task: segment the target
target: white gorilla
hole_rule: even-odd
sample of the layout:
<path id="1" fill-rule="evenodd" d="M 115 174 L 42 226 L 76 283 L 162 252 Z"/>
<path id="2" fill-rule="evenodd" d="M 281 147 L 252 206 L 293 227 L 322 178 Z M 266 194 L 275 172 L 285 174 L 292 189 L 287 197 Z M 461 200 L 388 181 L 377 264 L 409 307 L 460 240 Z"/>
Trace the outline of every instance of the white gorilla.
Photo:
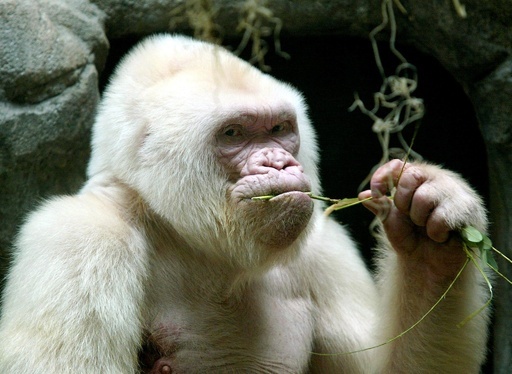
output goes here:
<path id="1" fill-rule="evenodd" d="M 77 195 L 52 199 L 30 215 L 19 236 L 4 295 L 0 331 L 0 373 L 307 373 L 477 373 L 485 356 L 488 318 L 485 311 L 459 329 L 456 325 L 486 302 L 487 295 L 475 265 L 469 265 L 448 295 L 426 319 L 403 337 L 381 347 L 350 354 L 342 354 L 371 347 L 394 337 L 416 322 L 439 299 L 467 258 L 454 231 L 468 224 L 486 230 L 486 214 L 479 197 L 455 174 L 432 165 L 408 163 L 399 179 L 402 161 L 394 160 L 377 170 L 371 182 L 371 190 L 360 194 L 375 197 L 365 205 L 383 218 L 378 270 L 375 281 L 343 227 L 323 215 L 323 203 L 313 202 L 306 192 L 320 193 L 317 146 L 301 95 L 294 89 L 262 73 L 220 47 L 179 36 L 162 35 L 149 38 L 129 53 L 117 70 L 105 94 L 94 129 L 87 183 Z M 251 196 L 278 195 L 268 201 L 251 200 Z M 384 196 L 395 185 L 394 202 Z"/>

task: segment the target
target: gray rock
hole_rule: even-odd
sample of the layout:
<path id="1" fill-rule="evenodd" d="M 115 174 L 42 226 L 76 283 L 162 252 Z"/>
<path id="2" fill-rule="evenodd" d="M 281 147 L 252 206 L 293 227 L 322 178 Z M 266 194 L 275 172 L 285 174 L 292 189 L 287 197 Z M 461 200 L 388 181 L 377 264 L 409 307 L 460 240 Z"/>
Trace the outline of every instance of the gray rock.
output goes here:
<path id="1" fill-rule="evenodd" d="M 0 228 L 0 256 L 5 258 L 15 232 L 25 213 L 43 198 L 56 193 L 74 192 L 83 181 L 89 146 L 89 134 L 99 96 L 97 84 L 98 70 L 102 69 L 108 51 L 108 42 L 102 28 L 104 14 L 92 4 L 78 0 L 35 1 L 31 0 L 4 0 L 0 5 L 0 178 L 0 215 L 2 224 Z"/>

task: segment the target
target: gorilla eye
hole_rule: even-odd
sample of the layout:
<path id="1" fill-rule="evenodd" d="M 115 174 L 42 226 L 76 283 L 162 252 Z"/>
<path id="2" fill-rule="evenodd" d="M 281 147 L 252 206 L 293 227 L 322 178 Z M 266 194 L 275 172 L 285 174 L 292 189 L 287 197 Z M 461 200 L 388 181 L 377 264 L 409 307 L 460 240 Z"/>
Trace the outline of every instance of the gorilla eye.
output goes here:
<path id="1" fill-rule="evenodd" d="M 234 137 L 240 135 L 240 131 L 233 128 L 228 128 L 230 129 L 225 130 L 224 135 L 228 136 L 229 137 Z"/>
<path id="2" fill-rule="evenodd" d="M 290 128 L 290 124 L 287 122 L 282 122 L 272 127 L 271 132 L 273 134 L 281 133 Z"/>
<path id="3" fill-rule="evenodd" d="M 230 142 L 235 142 L 239 141 L 243 138 L 244 132 L 241 126 L 242 125 L 234 124 L 236 125 L 231 125 L 223 129 L 220 134 L 221 134 L 223 138 Z"/>

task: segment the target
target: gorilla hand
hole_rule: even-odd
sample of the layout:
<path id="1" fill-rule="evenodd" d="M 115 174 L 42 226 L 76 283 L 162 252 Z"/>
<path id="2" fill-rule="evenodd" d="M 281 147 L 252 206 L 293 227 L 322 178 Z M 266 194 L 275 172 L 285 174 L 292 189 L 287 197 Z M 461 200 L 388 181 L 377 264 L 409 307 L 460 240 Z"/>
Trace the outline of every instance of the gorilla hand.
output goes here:
<path id="1" fill-rule="evenodd" d="M 486 215 L 480 199 L 474 191 L 456 174 L 442 169 L 437 166 L 415 163 L 405 165 L 399 160 L 394 160 L 377 169 L 371 180 L 371 190 L 362 192 L 360 198 L 374 197 L 364 204 L 381 219 L 384 230 L 390 243 L 400 257 L 416 270 L 425 272 L 428 277 L 435 282 L 452 279 L 462 266 L 466 256 L 461 247 L 460 239 L 454 232 L 468 225 L 472 225 L 483 231 L 485 230 Z M 384 196 L 394 188 L 396 188 L 393 201 Z"/>

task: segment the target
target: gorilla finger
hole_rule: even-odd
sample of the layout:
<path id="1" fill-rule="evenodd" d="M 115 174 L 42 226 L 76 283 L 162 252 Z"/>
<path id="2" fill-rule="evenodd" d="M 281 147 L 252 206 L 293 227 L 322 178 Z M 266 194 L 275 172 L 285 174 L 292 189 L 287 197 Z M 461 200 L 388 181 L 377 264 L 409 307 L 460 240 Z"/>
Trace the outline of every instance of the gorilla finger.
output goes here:
<path id="1" fill-rule="evenodd" d="M 432 189 L 429 185 L 424 184 L 415 191 L 410 205 L 409 215 L 411 220 L 415 225 L 422 226 L 426 226 L 429 218 L 436 206 L 436 201 L 431 197 L 436 195 L 434 195 Z"/>
<path id="2" fill-rule="evenodd" d="M 400 174 L 402 170 L 404 164 L 401 160 L 395 159 L 378 168 L 373 175 L 370 184 L 373 197 L 380 197 L 385 195 L 393 189 Z M 405 167 L 406 169 L 410 166 L 406 165 Z"/>
<path id="3" fill-rule="evenodd" d="M 374 214 L 382 221 L 386 219 L 392 206 L 392 203 L 390 199 L 386 197 L 381 197 L 379 198 L 373 198 L 364 202 L 363 201 L 363 205 Z M 357 196 L 361 200 L 367 198 L 371 196 L 371 191 L 363 191 Z"/>
<path id="4" fill-rule="evenodd" d="M 426 176 L 422 173 L 420 169 L 416 167 L 411 167 L 405 169 L 400 178 L 396 187 L 396 191 L 394 197 L 394 201 L 395 205 L 400 211 L 404 213 L 408 213 L 411 207 L 412 201 L 417 190 L 426 180 Z M 426 198 L 421 197 L 421 202 L 423 202 Z"/>
<path id="5" fill-rule="evenodd" d="M 448 224 L 446 218 L 446 214 L 445 209 L 441 207 L 437 207 L 437 208 L 433 210 L 428 219 L 426 225 L 426 231 L 429 238 L 436 242 L 441 243 L 446 242 L 449 238 L 452 230 Z"/>

